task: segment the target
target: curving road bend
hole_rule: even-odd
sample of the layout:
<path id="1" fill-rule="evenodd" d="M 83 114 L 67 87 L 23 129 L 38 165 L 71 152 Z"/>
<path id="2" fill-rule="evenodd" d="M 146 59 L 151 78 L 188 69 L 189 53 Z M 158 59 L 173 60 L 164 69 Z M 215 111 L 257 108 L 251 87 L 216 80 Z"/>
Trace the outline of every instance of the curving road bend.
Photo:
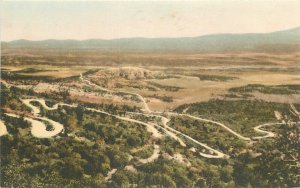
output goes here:
<path id="1" fill-rule="evenodd" d="M 154 145 L 154 149 L 153 153 L 149 158 L 143 159 L 139 159 L 139 162 L 143 164 L 149 163 L 154 161 L 155 160 L 159 158 L 160 154 L 160 149 L 159 145 Z"/>
<path id="2" fill-rule="evenodd" d="M 113 174 L 115 174 L 117 171 L 118 170 L 114 168 L 113 170 L 112 168 L 112 170 L 108 172 L 107 176 L 105 177 L 105 181 L 107 181 L 111 179 Z"/>
<path id="3" fill-rule="evenodd" d="M 61 132 L 63 131 L 64 127 L 63 125 L 59 123 L 44 117 L 38 117 L 36 118 L 40 120 L 37 120 L 27 117 L 24 117 L 24 120 L 30 122 L 32 127 L 31 129 L 31 133 L 34 137 L 41 138 L 49 138 L 55 136 Z M 51 131 L 47 131 L 46 129 L 46 125 L 41 121 L 47 121 L 53 126 L 53 130 Z M 20 118 L 21 118 L 21 116 L 13 114 L 7 113 L 4 114 L 11 117 Z"/>
<path id="4" fill-rule="evenodd" d="M 292 113 L 294 113 L 297 117 L 298 115 L 299 120 L 300 118 L 300 113 L 296 108 L 294 105 L 295 104 L 290 104 L 291 109 Z"/>
<path id="5" fill-rule="evenodd" d="M 263 136 L 258 136 L 252 138 L 254 139 L 260 139 L 274 137 L 276 136 L 276 134 L 272 132 L 263 130 L 261 128 L 263 127 L 275 125 L 281 125 L 284 123 L 268 123 L 260 125 L 259 125 L 255 127 L 254 128 L 255 131 L 261 133 L 266 134 Z"/>
<path id="6" fill-rule="evenodd" d="M 5 121 L 0 120 L 0 136 L 2 136 L 8 134 L 6 126 L 4 122 Z"/>

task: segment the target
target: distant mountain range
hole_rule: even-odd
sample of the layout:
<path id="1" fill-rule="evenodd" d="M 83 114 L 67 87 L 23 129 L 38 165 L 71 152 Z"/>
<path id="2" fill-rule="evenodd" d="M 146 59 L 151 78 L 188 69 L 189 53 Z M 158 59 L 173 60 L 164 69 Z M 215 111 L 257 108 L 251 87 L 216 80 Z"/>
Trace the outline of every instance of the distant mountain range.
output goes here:
<path id="1" fill-rule="evenodd" d="M 10 48 L 53 48 L 76 49 L 91 49 L 135 51 L 188 51 L 211 52 L 229 52 L 233 51 L 237 52 L 244 51 L 257 51 L 261 52 L 264 51 L 268 52 L 285 51 L 300 51 L 300 27 L 292 29 L 267 33 L 257 33 L 235 34 L 215 34 L 196 37 L 166 38 L 126 38 L 106 40 L 102 39 L 76 40 L 54 40 L 54 39 L 38 41 L 21 40 L 17 40 L 9 42 L 1 42 L 2 47 L 3 49 Z"/>

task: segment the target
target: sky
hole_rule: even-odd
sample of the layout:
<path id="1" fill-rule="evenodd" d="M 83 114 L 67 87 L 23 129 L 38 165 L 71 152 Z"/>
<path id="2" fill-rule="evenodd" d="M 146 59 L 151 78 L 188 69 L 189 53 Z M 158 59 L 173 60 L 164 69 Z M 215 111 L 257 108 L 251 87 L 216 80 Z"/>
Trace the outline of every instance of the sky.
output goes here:
<path id="1" fill-rule="evenodd" d="M 6 1 L 1 2 L 1 31 L 0 36 L 2 41 L 10 41 L 20 39 L 36 40 L 53 39 L 75 39 L 80 40 L 96 38 L 107 39 L 118 38 L 141 37 L 186 37 L 217 33 L 263 33 L 287 29 L 300 26 L 300 0 L 209 0 L 187 1 L 117 1 L 51 1 Z"/>

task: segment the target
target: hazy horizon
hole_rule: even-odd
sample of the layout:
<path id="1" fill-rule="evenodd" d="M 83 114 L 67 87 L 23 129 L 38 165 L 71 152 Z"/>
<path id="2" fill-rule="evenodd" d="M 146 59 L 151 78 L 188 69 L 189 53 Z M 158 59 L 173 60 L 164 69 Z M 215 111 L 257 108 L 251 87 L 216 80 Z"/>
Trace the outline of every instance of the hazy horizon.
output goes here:
<path id="1" fill-rule="evenodd" d="M 221 1 L 217 0 L 212 2 L 208 1 L 162 2 L 144 1 L 128 2 L 124 1 L 120 2 L 103 1 L 87 2 L 80 1 L 76 2 L 42 2 L 38 1 L 34 2 L 2 1 L 1 28 L 1 41 L 10 41 L 22 39 L 38 41 L 37 40 L 57 39 L 56 40 L 72 39 L 76 40 L 99 39 L 136 38 L 161 38 L 190 37 L 223 33 L 265 33 L 295 28 L 300 26 L 300 1 L 284 1 L 280 0 L 263 2 L 257 1 L 231 1 L 233 0 Z"/>
<path id="2" fill-rule="evenodd" d="M 199 37 L 213 35 L 231 34 L 263 34 L 265 33 L 211 33 L 209 34 L 199 35 L 195 36 L 191 36 L 185 37 L 187 36 L 169 37 L 133 37 L 135 36 L 131 37 L 113 38 L 107 38 L 109 39 L 101 38 L 96 38 L 78 39 L 69 38 L 63 39 L 50 38 L 38 40 L 32 40 L 24 38 L 22 38 L 6 41 L 2 40 L 2 42 L 11 42 L 20 40 L 33 41 L 38 41 L 55 40 L 71 40 L 78 41 L 95 40 L 111 40 L 126 39 L 143 38 L 148 39 L 171 38 L 188 38 Z M 266 32 L 265 34 L 275 32 L 289 30 L 296 29 L 300 28 L 300 26 L 296 26 L 296 27 L 285 29 L 268 32 Z"/>

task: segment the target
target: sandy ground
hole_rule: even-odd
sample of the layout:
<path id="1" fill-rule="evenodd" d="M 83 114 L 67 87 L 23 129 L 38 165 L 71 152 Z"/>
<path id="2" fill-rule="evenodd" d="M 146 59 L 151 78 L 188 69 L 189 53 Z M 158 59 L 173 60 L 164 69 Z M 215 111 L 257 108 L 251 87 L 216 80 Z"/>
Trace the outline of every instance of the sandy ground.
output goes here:
<path id="1" fill-rule="evenodd" d="M 2 136 L 8 134 L 6 126 L 4 123 L 4 121 L 0 120 L 0 136 Z"/>

